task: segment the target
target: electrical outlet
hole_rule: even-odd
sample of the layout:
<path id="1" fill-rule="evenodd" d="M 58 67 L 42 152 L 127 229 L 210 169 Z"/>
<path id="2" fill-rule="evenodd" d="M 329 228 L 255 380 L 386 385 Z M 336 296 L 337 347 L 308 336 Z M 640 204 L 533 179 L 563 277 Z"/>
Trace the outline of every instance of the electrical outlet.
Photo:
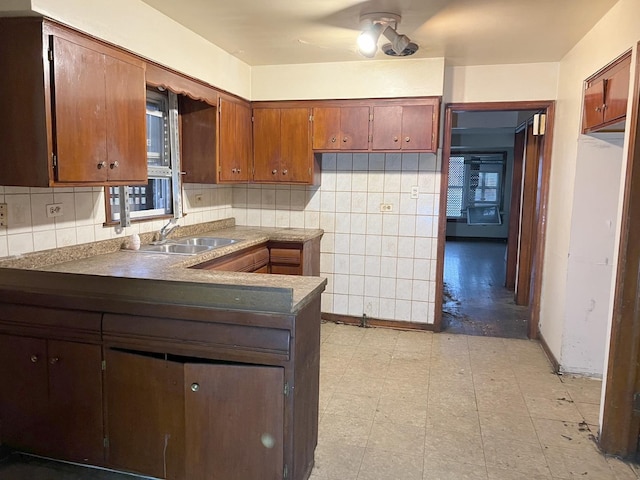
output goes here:
<path id="1" fill-rule="evenodd" d="M 7 204 L 5 203 L 0 203 L 0 227 L 6 227 L 8 223 L 7 218 Z"/>
<path id="2" fill-rule="evenodd" d="M 46 205 L 46 213 L 48 218 L 58 217 L 63 216 L 64 212 L 63 211 L 63 205 L 62 203 L 58 203 L 56 204 L 50 204 Z"/>
<path id="3" fill-rule="evenodd" d="M 418 199 L 419 197 L 419 187 L 417 186 L 412 186 L 411 189 L 410 198 L 413 199 Z"/>
<path id="4" fill-rule="evenodd" d="M 393 210 L 393 204 L 380 203 L 380 211 L 383 212 L 392 212 Z"/>

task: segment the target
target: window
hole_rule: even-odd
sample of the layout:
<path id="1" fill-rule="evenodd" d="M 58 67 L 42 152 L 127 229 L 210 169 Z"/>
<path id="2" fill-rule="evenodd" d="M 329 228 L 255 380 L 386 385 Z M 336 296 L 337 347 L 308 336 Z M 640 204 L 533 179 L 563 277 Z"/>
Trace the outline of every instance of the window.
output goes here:
<path id="1" fill-rule="evenodd" d="M 468 209 L 478 207 L 495 207 L 496 212 L 503 208 L 503 192 L 505 161 L 505 153 L 498 154 L 463 154 L 451 155 L 449 163 L 449 173 L 447 199 L 447 218 L 466 218 Z"/>
<path id="2" fill-rule="evenodd" d="M 146 110 L 148 185 L 106 188 L 108 224 L 119 223 L 125 227 L 129 222 L 162 217 L 173 217 L 178 218 L 181 214 L 179 167 L 177 119 L 177 96 L 170 92 L 161 92 L 148 88 Z"/>

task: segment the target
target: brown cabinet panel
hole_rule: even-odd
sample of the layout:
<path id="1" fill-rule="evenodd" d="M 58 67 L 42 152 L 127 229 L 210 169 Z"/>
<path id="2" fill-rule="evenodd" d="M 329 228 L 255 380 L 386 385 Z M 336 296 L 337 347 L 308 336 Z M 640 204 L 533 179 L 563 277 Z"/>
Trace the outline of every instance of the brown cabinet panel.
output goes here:
<path id="1" fill-rule="evenodd" d="M 281 155 L 279 173 L 279 181 L 285 182 L 302 183 L 312 183 L 312 154 L 310 139 L 310 120 L 309 122 L 310 110 L 307 108 L 288 108 L 281 110 Z"/>
<path id="2" fill-rule="evenodd" d="M 183 365 L 167 361 L 157 356 L 129 353 L 106 348 L 105 357 L 107 366 L 105 376 L 106 387 L 107 427 L 109 443 L 108 462 L 112 466 L 161 478 L 184 479 L 184 428 Z"/>
<path id="3" fill-rule="evenodd" d="M 313 109 L 313 141 L 312 146 L 314 150 L 337 150 L 341 148 L 340 135 L 340 107 L 317 107 Z"/>
<path id="4" fill-rule="evenodd" d="M 349 107 L 314 107 L 313 112 L 313 150 L 367 150 L 369 145 L 369 106 Z"/>
<path id="5" fill-rule="evenodd" d="M 280 172 L 280 145 L 281 141 L 280 132 L 280 121 L 281 113 L 280 109 L 274 109 L 262 108 L 253 110 L 253 135 L 254 157 L 254 165 L 253 180 L 257 182 L 274 182 L 278 181 Z"/>
<path id="6" fill-rule="evenodd" d="M 180 96 L 178 105 L 181 129 L 181 139 L 180 143 L 181 153 L 181 169 L 185 172 L 181 180 L 186 183 L 215 183 L 216 179 L 216 130 L 217 112 L 216 108 L 203 101 L 195 100 L 185 96 Z"/>
<path id="7" fill-rule="evenodd" d="M 403 110 L 402 106 L 373 106 L 372 148 L 375 150 L 394 150 L 402 148 L 401 138 L 402 134 L 402 122 Z"/>
<path id="8" fill-rule="evenodd" d="M 0 397 L 0 443 L 22 450 L 37 452 L 46 452 L 50 428 L 47 415 L 48 392 L 46 340 L 5 335 L 0 335 L 0 383 L 2 390 Z"/>
<path id="9" fill-rule="evenodd" d="M 251 120 L 251 110 L 248 104 L 234 102 L 221 97 L 219 105 L 220 124 L 219 145 L 220 156 L 219 161 L 219 179 L 220 183 L 245 182 L 249 181 L 249 168 L 252 150 L 251 145 L 252 141 L 251 134 L 252 129 Z"/>
<path id="10" fill-rule="evenodd" d="M 186 440 L 185 445 L 186 478 L 193 480 L 206 480 L 217 478 L 233 480 L 283 479 L 284 433 L 284 368 L 242 365 L 186 364 L 184 389 L 186 418 L 185 425 Z"/>
<path id="11" fill-rule="evenodd" d="M 424 150 L 428 151 L 432 150 L 433 126 L 433 106 L 429 105 L 416 105 L 414 106 L 404 106 L 402 114 L 402 149 L 419 150 Z"/>
<path id="12" fill-rule="evenodd" d="M 631 52 L 628 52 L 611 63 L 585 81 L 583 100 L 583 121 L 582 125 L 583 133 L 602 131 L 622 131 L 624 128 L 630 84 Z"/>

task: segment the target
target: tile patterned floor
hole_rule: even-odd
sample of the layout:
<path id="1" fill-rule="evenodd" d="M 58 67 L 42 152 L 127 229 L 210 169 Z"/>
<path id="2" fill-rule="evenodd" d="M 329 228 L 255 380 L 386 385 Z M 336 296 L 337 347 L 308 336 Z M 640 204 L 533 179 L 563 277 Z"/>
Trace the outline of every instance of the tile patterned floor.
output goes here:
<path id="1" fill-rule="evenodd" d="M 599 453 L 593 441 L 597 430 L 601 383 L 597 380 L 554 375 L 539 343 L 526 340 L 361 328 L 327 323 L 322 326 L 319 442 L 311 480 L 553 480 L 560 479 L 637 480 L 636 467 Z"/>
<path id="2" fill-rule="evenodd" d="M 361 328 L 327 323 L 322 327 L 319 443 L 316 452 L 316 465 L 310 480 L 558 480 L 562 479 L 609 480 L 638 480 L 637 467 L 599 454 L 592 437 L 597 429 L 601 382 L 593 379 L 561 377 L 555 375 L 538 343 L 526 340 Z M 135 477 L 38 460 L 0 462 L 0 480 L 124 480 Z"/>

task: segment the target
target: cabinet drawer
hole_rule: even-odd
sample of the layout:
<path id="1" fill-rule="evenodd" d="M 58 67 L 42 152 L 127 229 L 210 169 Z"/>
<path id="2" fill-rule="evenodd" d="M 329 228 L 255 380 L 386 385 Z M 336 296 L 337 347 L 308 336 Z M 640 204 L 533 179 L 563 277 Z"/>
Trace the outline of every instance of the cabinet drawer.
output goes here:
<path id="1" fill-rule="evenodd" d="M 197 269 L 240 272 L 255 272 L 263 268 L 269 264 L 269 251 L 265 245 L 259 247 L 245 250 L 198 265 L 191 267 Z"/>
<path id="2" fill-rule="evenodd" d="M 274 264 L 297 265 L 301 265 L 301 253 L 300 249 L 271 248 L 271 263 Z"/>

